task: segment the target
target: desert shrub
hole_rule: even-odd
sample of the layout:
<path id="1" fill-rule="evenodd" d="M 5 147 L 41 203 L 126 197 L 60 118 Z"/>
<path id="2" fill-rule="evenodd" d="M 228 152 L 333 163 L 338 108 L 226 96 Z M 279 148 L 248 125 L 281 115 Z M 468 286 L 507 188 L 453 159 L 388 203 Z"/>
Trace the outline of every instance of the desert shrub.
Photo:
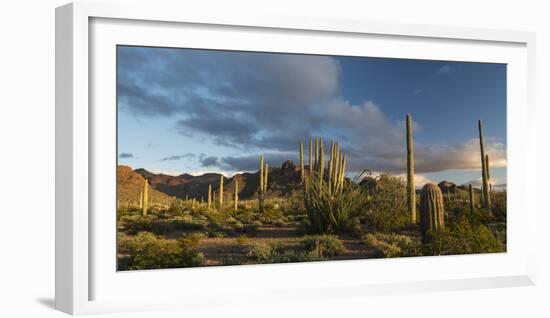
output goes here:
<path id="1" fill-rule="evenodd" d="M 407 208 L 407 199 L 406 186 L 400 178 L 387 175 L 381 175 L 375 179 L 375 188 L 368 189 L 370 193 L 363 212 L 364 222 L 373 230 L 381 232 L 388 232 L 397 231 L 406 226 L 410 221 L 410 217 Z"/>
<path id="2" fill-rule="evenodd" d="M 501 222 L 506 222 L 507 216 L 507 194 L 504 190 L 504 192 L 493 192 L 492 208 L 492 212 L 494 217 L 496 221 Z"/>
<path id="3" fill-rule="evenodd" d="M 124 260 L 123 264 L 119 264 L 119 269 L 124 270 L 136 270 L 151 269 L 170 268 L 200 266 L 203 261 L 203 255 L 195 250 L 200 238 L 197 236 L 187 236 L 177 240 L 172 240 L 160 238 L 153 234 L 148 232 L 139 232 L 136 236 L 122 237 L 118 239 L 118 252 L 127 255 Z"/>
<path id="4" fill-rule="evenodd" d="M 273 222 L 274 227 L 275 226 L 278 227 L 282 227 L 286 226 L 286 222 L 282 219 L 278 219 Z"/>
<path id="5" fill-rule="evenodd" d="M 240 245 L 249 245 L 247 244 L 251 241 L 250 240 L 246 235 L 242 235 L 237 238 L 237 243 Z"/>
<path id="6" fill-rule="evenodd" d="M 279 209 L 275 209 L 267 207 L 266 206 L 263 213 L 260 218 L 261 222 L 267 224 L 272 224 L 276 221 L 282 218 L 283 218 L 283 213 L 284 212 Z"/>
<path id="7" fill-rule="evenodd" d="M 320 255 L 317 250 L 309 251 L 283 250 L 280 246 L 267 243 L 257 243 L 249 247 L 248 256 L 254 258 L 257 262 L 266 264 L 271 263 L 283 263 L 296 262 L 317 261 L 326 260 L 326 258 Z"/>
<path id="8" fill-rule="evenodd" d="M 360 173 L 353 182 L 346 182 L 342 190 L 335 193 L 329 193 L 329 187 L 328 182 L 318 183 L 320 182 L 310 182 L 307 186 L 307 190 L 304 190 L 304 205 L 307 212 L 310 228 L 310 232 L 320 234 L 339 234 L 352 232 L 355 225 L 355 219 L 359 216 L 361 209 L 365 203 L 365 194 L 362 188 L 356 182 L 364 173 Z M 317 176 L 311 180 L 318 180 Z"/>
<path id="9" fill-rule="evenodd" d="M 363 238 L 363 242 L 370 247 L 376 250 L 378 257 L 383 257 L 390 258 L 394 257 L 415 256 L 421 255 L 421 246 L 419 242 L 412 239 L 408 236 L 391 233 L 375 233 L 371 234 L 369 233 Z"/>
<path id="10" fill-rule="evenodd" d="M 202 221 L 196 221 L 190 216 L 177 216 L 169 218 L 164 218 L 160 219 L 153 215 L 148 215 L 146 216 L 132 217 L 132 219 L 125 219 L 126 231 L 130 234 L 135 234 L 139 232 L 152 232 L 156 234 L 164 234 L 176 231 L 198 231 L 206 229 L 206 224 Z"/>
<path id="11" fill-rule="evenodd" d="M 425 247 L 425 254 L 430 255 L 445 255 L 468 254 L 491 253 L 505 252 L 505 244 L 498 239 L 487 227 L 481 224 L 471 224 L 465 219 L 460 222 L 437 232 L 432 232 L 428 233 L 428 242 Z"/>
<path id="12" fill-rule="evenodd" d="M 311 252 L 315 252 L 318 256 L 323 257 L 330 257 L 334 256 L 339 255 L 345 252 L 345 248 L 343 242 L 339 240 L 337 236 L 333 235 L 310 235 L 304 237 L 301 242 L 305 250 Z"/>
<path id="13" fill-rule="evenodd" d="M 233 224 L 233 226 L 234 230 L 238 232 L 240 232 L 244 231 L 245 227 L 241 222 L 238 221 Z"/>

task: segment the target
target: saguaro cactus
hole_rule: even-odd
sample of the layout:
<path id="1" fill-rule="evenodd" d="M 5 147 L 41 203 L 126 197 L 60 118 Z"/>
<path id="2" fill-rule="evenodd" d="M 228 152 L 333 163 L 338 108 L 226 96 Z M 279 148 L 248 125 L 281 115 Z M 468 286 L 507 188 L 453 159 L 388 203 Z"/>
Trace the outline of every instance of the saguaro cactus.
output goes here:
<path id="1" fill-rule="evenodd" d="M 407 146 L 407 203 L 409 214 L 411 217 L 412 223 L 416 223 L 416 198 L 414 180 L 414 149 L 412 135 L 412 118 L 410 112 L 406 117 L 406 124 Z"/>
<path id="2" fill-rule="evenodd" d="M 222 174 L 220 177 L 219 198 L 219 207 L 222 208 L 223 206 L 223 187 L 224 177 Z"/>
<path id="3" fill-rule="evenodd" d="M 238 209 L 238 199 L 239 201 L 238 194 L 238 179 L 235 178 L 235 185 L 234 202 L 234 210 L 237 211 Z"/>
<path id="4" fill-rule="evenodd" d="M 148 209 L 148 183 L 147 179 L 144 179 L 143 199 L 142 206 L 142 215 L 145 216 L 147 215 Z"/>
<path id="5" fill-rule="evenodd" d="M 488 178 L 487 159 L 485 155 L 484 143 L 483 136 L 483 129 L 482 120 L 479 120 L 478 123 L 479 137 L 481 157 L 482 169 L 482 190 L 483 204 L 484 208 L 489 209 L 491 208 L 491 203 L 489 193 Z"/>
<path id="6" fill-rule="evenodd" d="M 469 184 L 469 202 L 470 212 L 473 213 L 474 211 L 474 207 L 475 203 L 474 198 L 474 194 L 473 189 L 471 184 Z"/>
<path id="7" fill-rule="evenodd" d="M 264 167 L 264 158 L 262 154 L 260 157 L 260 166 L 259 187 L 258 197 L 259 203 L 259 213 L 263 213 L 264 209 L 265 193 L 266 195 L 268 180 L 268 164 L 266 163 Z"/>
<path id="8" fill-rule="evenodd" d="M 207 206 L 208 209 L 211 209 L 212 197 L 212 187 L 209 183 L 208 187 L 208 191 Z"/>
<path id="9" fill-rule="evenodd" d="M 303 142 L 300 142 L 300 165 L 301 181 L 304 182 L 305 180 L 304 162 L 304 147 Z"/>
<path id="10" fill-rule="evenodd" d="M 426 234 L 430 231 L 435 231 L 444 228 L 444 205 L 442 192 L 436 184 L 428 183 L 422 188 L 420 200 L 420 226 L 423 237 L 423 241 L 426 242 Z"/>
<path id="11" fill-rule="evenodd" d="M 319 189 L 322 189 L 323 180 L 324 172 L 324 157 L 323 140 L 324 139 L 320 138 L 319 147 L 319 164 L 318 162 L 319 170 Z"/>
<path id="12" fill-rule="evenodd" d="M 310 139 L 309 146 L 309 177 L 311 180 L 313 169 L 313 141 L 314 140 Z"/>
<path id="13" fill-rule="evenodd" d="M 140 191 L 139 204 L 139 208 L 142 209 L 143 209 L 143 191 Z"/>

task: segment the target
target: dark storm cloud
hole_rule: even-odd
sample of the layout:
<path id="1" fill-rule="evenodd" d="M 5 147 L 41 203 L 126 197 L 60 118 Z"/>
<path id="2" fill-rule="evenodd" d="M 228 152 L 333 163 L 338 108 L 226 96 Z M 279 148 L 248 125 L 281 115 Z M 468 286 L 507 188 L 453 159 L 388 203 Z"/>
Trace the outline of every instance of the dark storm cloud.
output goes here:
<path id="1" fill-rule="evenodd" d="M 134 158 L 134 155 L 130 153 L 121 153 L 120 155 L 119 153 L 119 158 L 124 159 Z"/>
<path id="2" fill-rule="evenodd" d="M 192 153 L 185 153 L 187 154 L 177 155 L 171 156 L 160 159 L 160 161 L 174 161 L 183 159 L 188 158 L 192 158 L 196 157 L 196 155 Z"/>
<path id="3" fill-rule="evenodd" d="M 280 54 L 259 54 L 255 53 L 121 47 L 118 52 L 118 92 L 120 109 L 136 116 L 161 116 L 173 119 L 178 132 L 184 135 L 204 137 L 218 144 L 255 152 L 274 153 L 297 153 L 299 141 L 308 139 L 313 136 L 322 136 L 326 139 L 345 136 L 339 139 L 345 152 L 349 154 L 349 168 L 355 170 L 370 169 L 380 171 L 400 172 L 405 168 L 405 131 L 403 122 L 392 122 L 386 116 L 382 108 L 372 102 L 350 103 L 341 94 L 339 84 L 341 70 L 338 61 L 333 57 Z M 423 145 L 415 143 L 415 170 L 419 173 L 455 169 L 479 168 L 479 150 L 474 141 L 467 141 L 462 144 Z M 256 157 L 212 157 L 200 156 L 199 163 L 205 167 L 217 166 L 224 169 L 243 170 L 253 169 L 257 166 Z M 504 145 L 494 141 L 488 141 L 486 147 L 491 155 L 494 167 L 506 166 Z M 454 70 L 448 66 L 444 66 L 435 73 L 448 74 Z M 278 164 L 287 159 L 281 156 Z M 420 131 L 416 122 L 414 131 Z"/>
<path id="4" fill-rule="evenodd" d="M 220 166 L 218 161 L 218 157 L 214 156 L 201 156 L 199 159 L 201 166 L 206 167 Z"/>

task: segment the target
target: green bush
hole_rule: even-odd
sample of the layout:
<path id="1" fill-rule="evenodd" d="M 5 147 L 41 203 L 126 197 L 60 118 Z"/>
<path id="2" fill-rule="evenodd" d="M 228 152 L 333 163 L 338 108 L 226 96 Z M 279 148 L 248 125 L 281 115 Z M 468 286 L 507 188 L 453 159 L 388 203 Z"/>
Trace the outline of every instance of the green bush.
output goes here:
<path id="1" fill-rule="evenodd" d="M 345 252 L 345 247 L 342 241 L 338 239 L 338 237 L 334 235 L 310 235 L 304 237 L 301 242 L 305 250 L 309 252 L 314 252 L 321 257 L 332 257 L 341 254 Z"/>
<path id="2" fill-rule="evenodd" d="M 505 252 L 506 248 L 505 244 L 498 239 L 486 226 L 479 224 L 471 224 L 465 219 L 460 222 L 437 232 L 428 233 L 428 242 L 425 247 L 425 254 L 430 255 L 445 255 L 468 254 L 491 253 Z"/>
<path id="3" fill-rule="evenodd" d="M 318 250 L 308 251 L 284 250 L 279 246 L 267 243 L 256 243 L 249 247 L 248 256 L 252 257 L 259 263 L 269 264 L 274 263 L 304 262 L 311 261 L 317 261 L 326 260 L 326 258 L 318 253 Z"/>
<path id="4" fill-rule="evenodd" d="M 370 234 L 365 235 L 363 240 L 366 245 L 376 250 L 378 257 L 383 257 L 390 258 L 394 257 L 417 256 L 421 255 L 421 246 L 419 242 L 412 239 L 408 236 L 391 233 L 376 233 Z"/>
<path id="5" fill-rule="evenodd" d="M 384 232 L 388 232 L 397 231 L 407 226 L 410 222 L 410 218 L 407 207 L 407 197 L 406 186 L 400 178 L 387 175 L 382 175 L 372 181 L 376 183 L 374 189 L 371 185 L 370 193 L 363 212 L 364 221 L 369 227 L 375 231 Z"/>
<path id="6" fill-rule="evenodd" d="M 135 234 L 139 232 L 152 232 L 156 234 L 166 234 L 175 231 L 198 231 L 203 230 L 207 227 L 204 221 L 196 221 L 190 216 L 176 216 L 169 218 L 165 218 L 159 219 L 159 217 L 152 215 L 148 215 L 146 216 L 134 216 L 130 218 L 126 217 L 124 219 L 126 231 L 130 234 Z"/>
<path id="7" fill-rule="evenodd" d="M 118 241 L 118 253 L 125 255 L 124 260 L 119 263 L 119 270 L 136 270 L 151 269 L 172 268 L 201 266 L 204 256 L 195 250 L 200 238 L 197 236 L 187 236 L 177 240 L 162 239 L 151 233 L 147 232 L 141 232 L 134 236 L 130 236 L 120 237 Z"/>

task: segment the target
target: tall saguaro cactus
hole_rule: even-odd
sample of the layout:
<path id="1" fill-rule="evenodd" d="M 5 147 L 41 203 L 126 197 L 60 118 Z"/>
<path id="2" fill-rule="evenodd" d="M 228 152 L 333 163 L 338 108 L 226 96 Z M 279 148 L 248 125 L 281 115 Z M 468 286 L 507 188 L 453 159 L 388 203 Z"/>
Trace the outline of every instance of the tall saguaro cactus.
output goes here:
<path id="1" fill-rule="evenodd" d="M 475 203 L 474 198 L 474 194 L 473 189 L 471 184 L 469 184 L 469 202 L 470 212 L 473 213 L 474 211 L 474 207 Z"/>
<path id="2" fill-rule="evenodd" d="M 224 177 L 222 174 L 220 177 L 219 195 L 219 204 L 220 210 L 223 206 L 223 194 L 224 190 L 223 189 Z"/>
<path id="3" fill-rule="evenodd" d="M 406 117 L 406 124 L 407 146 L 407 203 L 409 215 L 411 216 L 412 223 L 416 223 L 416 197 L 414 179 L 414 150 L 412 134 L 412 118 L 410 112 Z"/>
<path id="4" fill-rule="evenodd" d="M 210 183 L 208 186 L 208 190 L 207 207 L 209 209 L 211 209 L 212 199 L 212 187 Z"/>
<path id="5" fill-rule="evenodd" d="M 144 179 L 143 199 L 142 204 L 142 215 L 145 216 L 147 215 L 148 209 L 148 183 L 147 179 Z"/>
<path id="6" fill-rule="evenodd" d="M 266 195 L 268 180 L 268 165 L 266 162 L 264 167 L 264 158 L 262 154 L 260 157 L 260 166 L 259 187 L 258 199 L 259 203 L 259 213 L 263 213 L 264 209 L 265 193 Z"/>
<path id="7" fill-rule="evenodd" d="M 314 140 L 310 139 L 309 146 L 309 177 L 311 180 L 313 169 L 313 141 Z"/>
<path id="8" fill-rule="evenodd" d="M 430 231 L 436 231 L 444 228 L 444 204 L 442 192 L 436 184 L 428 183 L 422 188 L 420 199 L 420 226 L 424 242 L 427 242 L 427 233 Z"/>
<path id="9" fill-rule="evenodd" d="M 483 204 L 484 208 L 489 209 L 491 208 L 491 202 L 489 193 L 488 178 L 488 169 L 487 165 L 488 161 L 485 154 L 483 134 L 483 129 L 482 120 L 479 120 L 478 123 L 479 136 L 480 148 L 482 168 L 482 188 Z"/>
<path id="10" fill-rule="evenodd" d="M 300 165 L 301 181 L 304 182 L 305 180 L 304 162 L 304 147 L 303 142 L 300 142 Z"/>
<path id="11" fill-rule="evenodd" d="M 235 185 L 234 202 L 234 210 L 237 211 L 238 209 L 238 199 L 239 201 L 238 192 L 238 180 L 239 179 L 235 178 Z"/>

